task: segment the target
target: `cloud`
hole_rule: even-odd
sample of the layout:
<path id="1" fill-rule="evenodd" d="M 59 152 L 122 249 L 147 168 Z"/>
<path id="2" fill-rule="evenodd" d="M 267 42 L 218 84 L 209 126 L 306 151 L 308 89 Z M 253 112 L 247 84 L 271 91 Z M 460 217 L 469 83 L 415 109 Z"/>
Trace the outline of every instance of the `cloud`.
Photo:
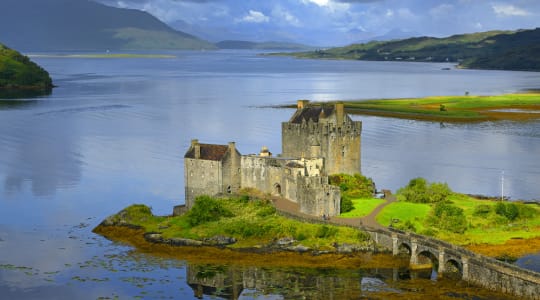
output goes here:
<path id="1" fill-rule="evenodd" d="M 237 19 L 237 22 L 256 23 L 262 23 L 269 22 L 270 18 L 262 13 L 263 12 L 253 10 L 249 10 L 249 13 L 240 19 Z"/>
<path id="2" fill-rule="evenodd" d="M 301 22 L 291 13 L 289 11 L 278 5 L 272 11 L 272 16 L 277 19 L 285 22 L 288 24 L 296 27 L 301 26 Z"/>
<path id="3" fill-rule="evenodd" d="M 494 4 L 493 3 L 492 8 L 496 15 L 501 16 L 526 16 L 531 14 L 527 11 L 511 4 Z"/>

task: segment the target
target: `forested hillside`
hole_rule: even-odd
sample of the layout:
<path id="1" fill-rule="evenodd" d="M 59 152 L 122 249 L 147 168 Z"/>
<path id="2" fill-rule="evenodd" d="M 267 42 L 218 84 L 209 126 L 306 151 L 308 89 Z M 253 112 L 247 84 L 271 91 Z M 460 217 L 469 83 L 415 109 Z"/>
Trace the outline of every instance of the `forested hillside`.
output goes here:
<path id="1" fill-rule="evenodd" d="M 492 31 L 479 33 L 456 35 L 445 38 L 421 37 L 389 41 L 376 41 L 364 44 L 355 44 L 348 46 L 293 54 L 294 56 L 304 58 L 343 59 L 387 61 L 412 61 L 435 62 L 456 62 L 460 67 L 486 69 L 519 70 L 540 71 L 540 28 L 530 30 L 508 31 Z"/>
<path id="2" fill-rule="evenodd" d="M 53 87 L 51 79 L 48 72 L 33 62 L 27 57 L 12 49 L 0 44 L 0 89 L 34 89 L 47 90 Z"/>

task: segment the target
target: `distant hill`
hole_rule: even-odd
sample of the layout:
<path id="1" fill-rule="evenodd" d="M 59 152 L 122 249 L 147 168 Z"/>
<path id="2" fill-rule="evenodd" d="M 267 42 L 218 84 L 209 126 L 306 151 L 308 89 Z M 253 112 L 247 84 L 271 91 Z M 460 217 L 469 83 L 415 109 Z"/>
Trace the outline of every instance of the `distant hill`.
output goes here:
<path id="1" fill-rule="evenodd" d="M 254 42 L 248 41 L 230 40 L 227 40 L 216 43 L 216 46 L 221 49 L 240 49 L 263 50 L 310 50 L 315 48 L 313 47 L 296 43 L 280 42 Z"/>
<path id="2" fill-rule="evenodd" d="M 0 44 L 0 90 L 24 89 L 45 90 L 50 90 L 53 86 L 49 73 L 26 57 L 18 52 Z"/>
<path id="3" fill-rule="evenodd" d="M 540 71 L 540 27 L 532 30 L 504 31 L 494 31 L 450 36 L 446 38 L 420 37 L 389 41 L 375 41 L 363 44 L 355 44 L 350 46 L 305 52 L 295 53 L 294 56 L 305 58 L 344 59 L 386 61 L 456 62 L 461 67 L 467 68 L 488 69 L 515 70 Z"/>
<path id="4" fill-rule="evenodd" d="M 80 50 L 84 50 L 171 49 L 215 49 L 214 45 L 186 33 L 174 30 L 148 13 L 137 10 L 110 7 L 88 0 L 1 0 L 0 19 L 0 39 L 7 45 L 22 51 Z"/>

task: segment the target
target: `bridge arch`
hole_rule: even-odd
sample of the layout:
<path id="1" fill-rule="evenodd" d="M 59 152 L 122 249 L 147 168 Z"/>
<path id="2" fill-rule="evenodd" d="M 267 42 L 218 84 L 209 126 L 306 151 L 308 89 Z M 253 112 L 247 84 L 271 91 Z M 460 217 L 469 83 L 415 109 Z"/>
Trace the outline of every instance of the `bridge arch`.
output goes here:
<path id="1" fill-rule="evenodd" d="M 403 243 L 399 244 L 397 254 L 400 255 L 408 255 L 408 256 L 412 255 L 412 248 L 410 244 L 406 242 L 401 242 Z"/>
<path id="2" fill-rule="evenodd" d="M 453 258 L 449 258 L 451 259 L 447 259 L 444 263 L 444 267 L 442 270 L 443 274 L 444 272 L 444 277 L 448 277 L 452 279 L 458 279 L 458 280 L 463 278 L 463 267 L 462 262 Z"/>

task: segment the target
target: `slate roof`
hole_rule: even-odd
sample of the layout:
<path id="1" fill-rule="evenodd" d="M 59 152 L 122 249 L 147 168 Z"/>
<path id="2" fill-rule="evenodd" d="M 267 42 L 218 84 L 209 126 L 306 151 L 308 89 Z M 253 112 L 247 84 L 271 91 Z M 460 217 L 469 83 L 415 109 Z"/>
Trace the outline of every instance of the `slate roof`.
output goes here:
<path id="1" fill-rule="evenodd" d="M 221 161 L 229 149 L 228 145 L 205 144 L 200 144 L 200 159 L 206 160 Z M 190 149 L 185 153 L 185 158 L 195 158 L 195 154 L 194 147 L 190 147 Z"/>
<path id="2" fill-rule="evenodd" d="M 326 118 L 332 114 L 334 110 L 333 106 L 326 107 L 318 106 L 316 107 L 306 107 L 302 109 L 297 111 L 293 116 L 290 121 L 290 123 L 294 123 L 301 124 L 303 120 L 307 121 L 311 120 L 315 123 L 318 123 L 320 117 Z"/>

